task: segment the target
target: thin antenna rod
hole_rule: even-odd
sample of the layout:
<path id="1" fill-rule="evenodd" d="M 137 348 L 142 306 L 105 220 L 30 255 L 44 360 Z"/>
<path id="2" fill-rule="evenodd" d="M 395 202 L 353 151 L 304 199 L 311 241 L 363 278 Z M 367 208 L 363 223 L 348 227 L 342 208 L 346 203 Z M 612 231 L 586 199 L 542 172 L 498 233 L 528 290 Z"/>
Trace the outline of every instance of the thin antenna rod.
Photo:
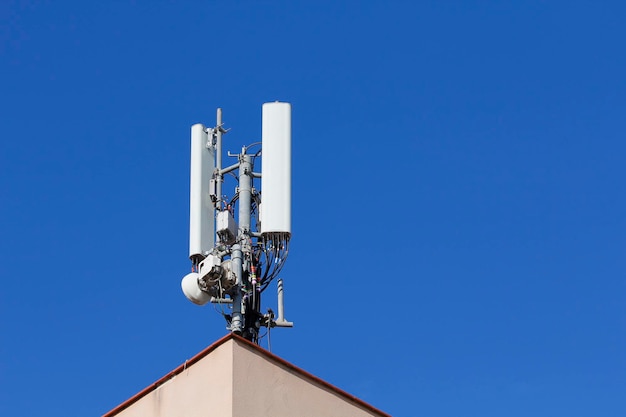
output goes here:
<path id="1" fill-rule="evenodd" d="M 285 320 L 284 315 L 284 299 L 283 280 L 278 278 L 277 285 L 277 291 L 278 313 L 278 317 L 275 323 L 277 327 L 293 327 L 293 322 L 289 322 Z"/>

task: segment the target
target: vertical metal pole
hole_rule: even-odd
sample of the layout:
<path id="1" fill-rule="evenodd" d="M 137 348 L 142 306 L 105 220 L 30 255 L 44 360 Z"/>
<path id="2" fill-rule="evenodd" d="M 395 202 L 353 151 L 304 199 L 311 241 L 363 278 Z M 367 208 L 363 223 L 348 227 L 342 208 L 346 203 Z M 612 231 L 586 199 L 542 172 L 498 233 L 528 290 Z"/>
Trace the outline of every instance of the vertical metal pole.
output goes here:
<path id="1" fill-rule="evenodd" d="M 222 168 L 222 135 L 223 131 L 222 126 L 222 109 L 218 107 L 216 118 L 217 127 L 216 136 L 216 169 L 218 173 L 219 173 Z M 222 189 L 222 185 L 223 179 L 221 174 L 218 174 L 218 179 L 216 178 L 217 209 L 221 211 Z"/>
<path id="2" fill-rule="evenodd" d="M 293 322 L 289 322 L 285 320 L 284 315 L 284 304 L 283 283 L 283 279 L 278 279 L 277 283 L 278 313 L 278 317 L 275 322 L 276 327 L 293 327 Z M 268 330 L 269 332 L 269 327 Z"/>
<path id="3" fill-rule="evenodd" d="M 243 281 L 244 271 L 248 271 L 250 267 L 249 262 L 251 250 L 250 235 L 251 211 L 252 185 L 252 157 L 246 153 L 246 149 L 244 146 L 239 159 L 239 163 L 238 216 L 238 221 L 239 227 L 237 241 L 241 248 L 242 261 L 240 266 L 235 266 L 239 268 L 237 285 L 238 289 L 238 296 L 234 301 L 241 307 L 242 303 Z M 244 315 L 247 311 L 242 314 L 242 320 Z"/>
<path id="4" fill-rule="evenodd" d="M 252 157 L 246 153 L 246 149 L 244 148 L 240 157 L 239 176 L 239 238 L 249 238 L 251 215 L 252 176 Z"/>
<path id="5" fill-rule="evenodd" d="M 277 284 L 277 294 L 278 312 L 278 316 L 277 321 L 281 321 L 280 322 L 284 321 L 284 302 L 283 285 L 283 281 L 282 279 L 278 279 Z"/>
<path id="6" fill-rule="evenodd" d="M 243 281 L 242 254 L 241 247 L 238 243 L 232 246 L 231 259 L 231 264 L 236 276 L 236 291 L 233 297 L 233 306 L 230 330 L 234 333 L 241 334 L 243 325 L 242 302 L 242 297 L 241 286 Z"/>

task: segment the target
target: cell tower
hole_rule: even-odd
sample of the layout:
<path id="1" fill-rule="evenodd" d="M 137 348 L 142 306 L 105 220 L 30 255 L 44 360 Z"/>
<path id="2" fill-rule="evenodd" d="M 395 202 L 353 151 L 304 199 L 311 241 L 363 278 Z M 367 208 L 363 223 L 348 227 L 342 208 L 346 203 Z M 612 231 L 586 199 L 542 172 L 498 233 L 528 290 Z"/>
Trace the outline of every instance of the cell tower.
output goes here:
<path id="1" fill-rule="evenodd" d="M 259 343 L 259 328 L 292 327 L 293 323 L 284 319 L 282 279 L 277 279 L 278 303 L 278 315 L 269 308 L 265 314 L 261 312 L 261 295 L 279 274 L 286 261 L 291 233 L 291 104 L 282 102 L 263 103 L 262 112 L 262 141 L 242 147 L 240 154 L 227 153 L 229 157 L 237 158 L 237 162 L 226 167 L 222 167 L 222 137 L 227 131 L 223 126 L 221 109 L 217 109 L 217 122 L 215 128 L 207 128 L 201 124 L 191 126 L 190 227 L 189 255 L 192 265 L 192 272 L 186 275 L 181 282 L 183 293 L 193 303 L 201 305 L 211 302 L 226 308 L 223 314 L 227 322 L 227 329 L 255 343 Z M 228 174 L 235 175 L 238 185 L 230 198 L 223 194 L 224 177 Z M 254 163 L 260 155 L 262 164 L 262 173 L 254 172 Z M 255 180 L 261 178 L 261 190 L 255 189 Z"/>

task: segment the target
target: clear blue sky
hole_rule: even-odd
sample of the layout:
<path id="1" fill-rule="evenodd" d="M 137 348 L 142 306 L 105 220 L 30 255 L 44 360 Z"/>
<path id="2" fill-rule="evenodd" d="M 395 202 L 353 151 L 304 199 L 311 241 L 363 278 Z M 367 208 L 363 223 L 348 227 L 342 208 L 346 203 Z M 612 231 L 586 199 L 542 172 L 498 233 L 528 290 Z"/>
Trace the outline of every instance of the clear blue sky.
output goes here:
<path id="1" fill-rule="evenodd" d="M 297 327 L 272 333 L 272 352 L 395 416 L 626 416 L 626 163 L 626 35 L 624 2 L 560 1 L 337 2 L 333 1 L 149 1 L 4 1 L 0 5 L 0 416 L 94 416 L 106 412 L 225 334 L 224 321 L 210 306 L 196 307 L 180 291 L 180 278 L 187 273 L 189 127 L 195 123 L 214 124 L 216 106 L 224 109 L 226 148 L 233 151 L 260 138 L 261 104 L 279 99 L 293 103 L 293 242 L 284 273 L 287 316 Z"/>

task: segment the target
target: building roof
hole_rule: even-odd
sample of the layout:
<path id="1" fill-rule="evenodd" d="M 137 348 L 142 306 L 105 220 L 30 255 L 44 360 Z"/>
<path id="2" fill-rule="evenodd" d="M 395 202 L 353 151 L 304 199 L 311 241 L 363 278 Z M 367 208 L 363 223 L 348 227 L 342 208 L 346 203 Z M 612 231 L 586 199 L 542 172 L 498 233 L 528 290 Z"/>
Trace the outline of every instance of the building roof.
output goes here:
<path id="1" fill-rule="evenodd" d="M 389 415 L 379 410 L 358 398 L 311 374 L 277 356 L 255 344 L 235 334 L 229 333 L 206 348 L 184 363 L 138 393 L 102 416 L 105 417 L 111 417 L 116 416 L 124 411 L 169 382 L 189 368 L 203 359 L 209 356 L 219 348 L 231 341 L 235 344 L 263 358 L 275 367 L 278 367 L 321 389 L 366 412 L 370 415 L 385 417 L 389 417 Z"/>

